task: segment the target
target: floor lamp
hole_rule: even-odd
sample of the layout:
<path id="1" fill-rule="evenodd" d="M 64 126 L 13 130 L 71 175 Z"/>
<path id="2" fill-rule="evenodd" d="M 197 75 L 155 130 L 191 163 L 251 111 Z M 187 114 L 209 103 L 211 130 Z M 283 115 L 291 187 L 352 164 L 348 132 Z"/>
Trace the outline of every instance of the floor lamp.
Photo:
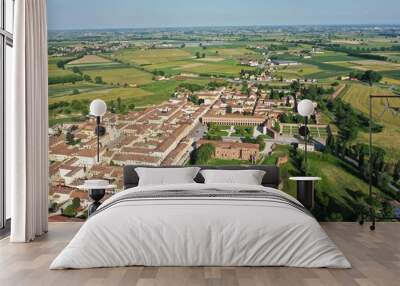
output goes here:
<path id="1" fill-rule="evenodd" d="M 368 165 L 369 181 L 368 179 L 369 184 L 369 188 L 368 197 L 369 197 L 368 208 L 369 219 L 372 220 L 372 224 L 370 226 L 370 230 L 375 230 L 377 217 L 376 216 L 372 205 L 373 191 L 373 169 L 371 157 L 372 157 L 373 141 L 372 143 L 373 131 L 373 101 L 376 99 L 382 100 L 386 100 L 386 105 L 380 117 L 382 117 L 386 111 L 390 111 L 395 116 L 400 115 L 396 109 L 391 107 L 390 108 L 389 99 L 400 99 L 400 95 L 369 95 L 369 160 Z M 399 218 L 395 217 L 394 218 L 390 217 L 382 217 L 378 219 L 394 219 L 399 220 Z M 364 218 L 362 213 L 360 222 L 361 226 L 364 222 Z M 372 88 L 372 83 L 370 83 L 370 84 Z"/>
<path id="2" fill-rule="evenodd" d="M 99 163 L 99 158 L 100 140 L 100 136 L 105 134 L 105 128 L 100 126 L 101 121 L 101 117 L 105 114 L 107 110 L 107 106 L 105 102 L 100 99 L 96 99 L 91 102 L 90 107 L 90 114 L 96 117 L 96 128 L 95 132 L 97 136 L 97 163 Z"/>
<path id="3" fill-rule="evenodd" d="M 300 128 L 299 133 L 304 137 L 305 143 L 305 155 L 304 159 L 305 167 L 305 174 L 307 177 L 307 170 L 308 172 L 307 165 L 307 144 L 309 131 L 307 126 L 308 124 L 308 117 L 309 117 L 314 114 L 315 108 L 313 102 L 310 100 L 306 99 L 301 101 L 298 105 L 298 113 L 302 116 L 304 117 L 304 126 Z"/>

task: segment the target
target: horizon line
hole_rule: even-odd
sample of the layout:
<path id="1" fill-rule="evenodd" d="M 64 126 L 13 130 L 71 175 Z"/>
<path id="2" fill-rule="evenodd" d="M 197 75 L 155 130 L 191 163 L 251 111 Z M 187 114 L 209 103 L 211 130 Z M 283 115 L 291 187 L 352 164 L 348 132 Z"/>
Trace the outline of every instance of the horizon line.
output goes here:
<path id="1" fill-rule="evenodd" d="M 122 30 L 132 30 L 155 29 L 179 29 L 202 28 L 234 28 L 269 27 L 330 27 L 363 26 L 373 26 L 377 27 L 390 26 L 396 26 L 400 27 L 400 23 L 382 23 L 378 24 L 374 23 L 361 23 L 353 24 L 347 23 L 349 24 L 274 24 L 240 25 L 231 25 L 215 26 L 211 25 L 187 26 L 169 26 L 161 27 L 163 26 L 141 27 L 123 27 L 113 28 L 109 27 L 97 28 L 58 28 L 56 29 L 48 28 L 48 31 L 87 31 Z"/>

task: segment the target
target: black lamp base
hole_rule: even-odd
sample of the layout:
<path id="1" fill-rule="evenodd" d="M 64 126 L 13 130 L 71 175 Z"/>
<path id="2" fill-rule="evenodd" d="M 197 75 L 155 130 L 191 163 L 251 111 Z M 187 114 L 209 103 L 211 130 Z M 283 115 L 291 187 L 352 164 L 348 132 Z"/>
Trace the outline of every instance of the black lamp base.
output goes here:
<path id="1" fill-rule="evenodd" d="M 304 180 L 306 181 L 297 181 L 297 199 L 309 210 L 313 209 L 314 205 L 314 182 L 312 181 L 308 181 Z"/>
<path id="2" fill-rule="evenodd" d="M 89 190 L 89 196 L 93 201 L 93 202 L 88 208 L 88 216 L 91 216 L 97 209 L 101 204 L 100 200 L 104 197 L 105 193 L 105 189 L 91 189 L 93 190 Z"/>

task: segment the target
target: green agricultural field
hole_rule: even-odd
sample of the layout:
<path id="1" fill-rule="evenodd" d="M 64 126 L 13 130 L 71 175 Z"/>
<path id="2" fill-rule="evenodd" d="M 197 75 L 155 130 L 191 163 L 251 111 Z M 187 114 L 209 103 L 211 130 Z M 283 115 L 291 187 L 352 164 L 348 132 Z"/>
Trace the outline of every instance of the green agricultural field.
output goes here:
<path id="1" fill-rule="evenodd" d="M 145 50 L 133 49 L 128 49 L 117 52 L 111 56 L 125 63 L 132 63 L 138 65 L 142 65 L 147 71 L 161 70 L 170 75 L 176 75 L 182 73 L 188 73 L 205 74 L 229 76 L 237 76 L 242 69 L 255 69 L 253 68 L 240 66 L 238 61 L 233 58 L 244 53 L 249 54 L 255 53 L 242 47 L 240 48 L 208 48 L 204 50 L 200 48 L 168 49 L 149 49 Z M 195 55 L 197 51 L 201 54 L 206 54 L 205 58 L 196 59 Z"/>
<path id="2" fill-rule="evenodd" d="M 400 85 L 400 70 L 395 70 L 397 71 L 385 71 L 380 73 L 384 76 L 383 82 L 386 82 L 387 80 L 388 84 Z"/>
<path id="3" fill-rule="evenodd" d="M 400 117 L 395 117 L 389 112 L 384 113 L 383 117 L 380 117 L 385 107 L 386 101 L 383 99 L 375 99 L 373 106 L 373 116 L 376 121 L 384 126 L 383 132 L 373 135 L 373 141 L 374 145 L 385 149 L 388 154 L 390 154 L 390 158 L 387 158 L 393 160 L 400 159 L 400 151 L 399 147 L 400 137 Z M 369 94 L 391 94 L 391 92 L 378 87 L 373 87 L 372 90 L 366 85 L 360 84 L 353 84 L 349 90 L 344 94 L 343 99 L 351 104 L 356 109 L 368 115 L 369 98 Z M 361 132 L 357 141 L 364 143 L 368 143 L 368 133 Z M 390 100 L 390 106 L 400 108 L 400 99 Z"/>
<path id="4" fill-rule="evenodd" d="M 298 66 L 294 66 L 283 68 L 280 69 L 275 72 L 275 76 L 280 77 L 292 79 L 290 78 L 308 78 L 310 75 L 315 74 L 321 72 L 321 71 L 318 67 L 311 65 L 300 65 Z"/>
<path id="5" fill-rule="evenodd" d="M 211 57 L 230 58 L 234 57 L 236 58 L 238 57 L 253 56 L 257 55 L 254 51 L 250 50 L 245 47 L 208 47 L 205 49 L 204 49 L 200 47 L 196 48 L 185 48 L 186 51 L 189 51 L 194 56 L 196 52 L 205 53 L 206 57 Z"/>
<path id="6" fill-rule="evenodd" d="M 356 70 L 363 71 L 372 70 L 380 72 L 381 71 L 387 71 L 400 70 L 400 64 L 391 63 L 391 62 L 372 60 L 359 60 L 355 61 L 350 61 L 334 62 L 330 62 L 338 66 L 349 68 Z"/>
<path id="7" fill-rule="evenodd" d="M 102 77 L 102 80 L 108 84 L 121 85 L 127 84 L 131 86 L 141 85 L 146 84 L 151 82 L 153 75 L 147 72 L 142 71 L 135 68 L 114 68 L 112 69 L 98 69 L 88 70 L 84 71 L 84 74 L 88 74 L 93 79 L 98 76 Z"/>
<path id="8" fill-rule="evenodd" d="M 101 90 L 86 92 L 74 95 L 71 94 L 49 98 L 49 104 L 50 104 L 62 101 L 83 100 L 88 100 L 90 101 L 97 98 L 100 98 L 106 101 L 116 100 L 119 96 L 125 104 L 134 103 L 136 107 L 143 107 L 156 104 L 159 104 L 168 100 L 171 96 L 177 86 L 183 82 L 172 80 L 167 81 L 157 81 L 144 85 L 139 88 L 119 88 L 115 87 L 113 88 L 109 87 Z M 198 80 L 195 79 L 183 81 L 186 82 L 204 85 L 210 81 L 200 79 Z"/>
<path id="9" fill-rule="evenodd" d="M 193 62 L 195 63 L 190 66 L 185 66 L 181 68 L 182 71 L 191 73 L 204 74 L 220 75 L 233 76 L 238 76 L 242 69 L 251 70 L 255 69 L 251 67 L 244 67 L 238 64 L 236 60 L 227 60 L 219 62 L 206 62 L 198 60 Z"/>
<path id="10" fill-rule="evenodd" d="M 169 99 L 174 92 L 177 87 L 182 83 L 189 83 L 196 84 L 204 86 L 210 82 L 209 80 L 201 79 L 188 79 L 183 81 L 170 80 L 162 81 L 156 81 L 140 87 L 143 90 L 152 94 L 151 98 L 148 99 L 145 105 L 152 104 L 157 104 L 165 101 Z"/>
<path id="11" fill-rule="evenodd" d="M 381 52 L 377 53 L 373 53 L 373 54 L 381 56 L 384 56 L 391 60 L 395 61 L 400 62 L 400 53 L 398 52 Z"/>
<path id="12" fill-rule="evenodd" d="M 313 66 L 319 70 L 315 72 L 307 74 L 307 77 L 312 78 L 319 79 L 334 78 L 340 76 L 349 74 L 352 70 L 350 68 L 333 64 L 332 63 L 333 60 L 337 60 L 345 58 L 349 60 L 354 59 L 354 58 L 348 56 L 340 53 L 335 53 L 327 52 L 327 54 L 319 54 L 314 56 L 310 59 L 305 59 L 298 56 L 291 55 L 287 54 L 281 55 L 277 55 L 276 57 L 281 60 L 291 60 L 300 62 L 309 66 Z"/>
<path id="13" fill-rule="evenodd" d="M 324 51 L 324 53 L 320 54 L 314 54 L 312 59 L 315 61 L 317 61 L 325 63 L 335 62 L 342 61 L 352 61 L 359 60 L 359 58 L 347 55 L 348 54 L 330 51 Z"/>
<path id="14" fill-rule="evenodd" d="M 153 100 L 148 100 L 152 94 L 152 93 L 146 91 L 138 88 L 109 88 L 104 90 L 88 92 L 76 95 L 58 96 L 60 97 L 49 98 L 49 104 L 56 103 L 56 102 L 65 101 L 69 102 L 73 100 L 86 100 L 91 101 L 98 98 L 102 99 L 106 101 L 117 100 L 118 97 L 125 101 L 133 102 L 137 102 L 139 107 L 140 103 L 146 105 Z"/>
<path id="15" fill-rule="evenodd" d="M 74 84 L 70 83 L 62 84 L 58 84 L 50 85 L 49 88 L 49 98 L 70 95 L 74 93 L 74 90 L 78 90 L 79 93 L 84 93 L 88 92 L 101 90 L 110 88 L 110 86 L 106 85 L 100 85 L 92 83 L 84 82 L 83 81 Z"/>
<path id="16" fill-rule="evenodd" d="M 112 55 L 112 58 L 115 58 L 123 62 L 127 63 L 131 63 L 141 65 L 151 65 L 155 64 L 175 61 L 180 60 L 189 59 L 193 56 L 190 52 L 183 49 L 125 49 L 117 52 Z"/>
<path id="17" fill-rule="evenodd" d="M 67 60 L 72 58 L 64 57 L 49 57 L 48 62 L 48 71 L 49 77 L 55 77 L 68 75 L 73 74 L 72 71 L 66 69 L 62 69 L 57 67 L 57 62 L 61 60 Z"/>
<path id="18" fill-rule="evenodd" d="M 97 55 L 86 55 L 81 58 L 75 60 L 68 63 L 68 65 L 74 66 L 78 65 L 93 64 L 98 64 L 111 63 L 111 61 L 110 60 L 103 57 L 101 57 Z"/>

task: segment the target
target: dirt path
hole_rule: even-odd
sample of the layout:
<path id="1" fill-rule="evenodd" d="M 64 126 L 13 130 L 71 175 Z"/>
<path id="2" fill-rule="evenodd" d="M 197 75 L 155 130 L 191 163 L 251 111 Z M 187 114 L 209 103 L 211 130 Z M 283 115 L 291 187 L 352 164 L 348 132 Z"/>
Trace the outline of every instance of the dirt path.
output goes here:
<path id="1" fill-rule="evenodd" d="M 343 84 L 339 86 L 336 90 L 331 96 L 330 99 L 333 100 L 342 93 L 342 91 L 346 88 L 346 84 Z"/>

